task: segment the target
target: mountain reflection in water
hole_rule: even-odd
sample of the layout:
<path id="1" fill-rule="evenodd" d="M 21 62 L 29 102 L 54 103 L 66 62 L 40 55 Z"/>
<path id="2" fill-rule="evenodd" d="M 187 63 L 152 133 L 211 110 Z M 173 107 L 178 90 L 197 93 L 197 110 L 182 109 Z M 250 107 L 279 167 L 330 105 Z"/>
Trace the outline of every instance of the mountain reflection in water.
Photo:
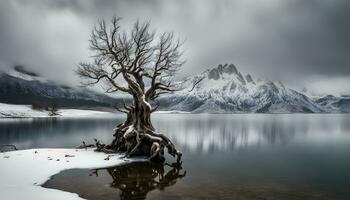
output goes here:
<path id="1" fill-rule="evenodd" d="M 217 151 L 230 151 L 237 148 L 261 147 L 265 145 L 284 145 L 292 142 L 298 142 L 333 141 L 349 140 L 350 138 L 346 131 L 350 129 L 349 118 L 345 115 L 330 115 L 312 114 L 308 115 L 296 114 L 277 115 L 261 114 L 238 114 L 234 115 L 220 114 L 156 114 L 151 118 L 157 130 L 169 136 L 179 148 L 183 151 L 195 153 L 199 152 L 203 153 Z M 51 147 L 74 147 L 78 145 L 83 141 L 92 144 L 95 138 L 107 143 L 112 140 L 112 131 L 115 126 L 123 121 L 124 115 L 111 114 L 103 118 L 89 118 L 77 119 L 73 118 L 33 119 L 8 119 L 0 121 L 0 141 L 4 144 L 15 144 L 19 149 Z"/>

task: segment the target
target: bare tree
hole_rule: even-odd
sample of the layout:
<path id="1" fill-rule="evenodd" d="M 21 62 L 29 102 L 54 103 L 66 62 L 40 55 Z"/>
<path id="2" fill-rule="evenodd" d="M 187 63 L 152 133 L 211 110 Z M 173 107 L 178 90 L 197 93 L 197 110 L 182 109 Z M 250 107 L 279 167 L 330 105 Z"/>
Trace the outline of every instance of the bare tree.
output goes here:
<path id="1" fill-rule="evenodd" d="M 150 103 L 163 94 L 174 91 L 174 86 L 172 80 L 175 73 L 182 65 L 181 57 L 180 44 L 179 40 L 175 38 L 173 32 L 167 32 L 160 34 L 156 34 L 154 30 L 151 30 L 149 22 L 144 23 L 136 22 L 130 31 L 122 31 L 119 24 L 120 18 L 113 17 L 108 26 L 104 20 L 100 21 L 91 33 L 90 46 L 94 54 L 92 63 L 80 63 L 77 72 L 79 76 L 86 79 L 88 85 L 93 84 L 103 83 L 107 86 L 106 92 L 111 93 L 119 91 L 130 95 L 133 99 L 133 105 L 124 105 L 124 108 L 117 108 L 118 111 L 126 113 L 127 117 L 125 122 L 118 125 L 115 131 L 113 142 L 109 145 L 99 145 L 102 150 L 110 151 L 125 152 L 127 156 L 138 155 L 147 155 L 152 160 L 164 161 L 164 149 L 166 148 L 169 154 L 179 160 L 182 154 L 176 149 L 174 144 L 163 134 L 157 133 L 151 122 L 151 113 L 156 111 L 157 107 L 152 107 Z"/>

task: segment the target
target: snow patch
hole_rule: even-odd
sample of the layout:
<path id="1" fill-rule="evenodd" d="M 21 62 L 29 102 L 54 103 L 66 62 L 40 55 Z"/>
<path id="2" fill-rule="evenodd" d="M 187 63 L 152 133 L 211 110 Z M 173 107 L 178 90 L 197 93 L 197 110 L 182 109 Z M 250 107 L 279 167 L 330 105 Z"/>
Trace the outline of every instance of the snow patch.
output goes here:
<path id="1" fill-rule="evenodd" d="M 142 100 L 149 108 L 150 109 L 151 109 L 151 105 L 145 100 L 145 95 L 142 96 Z"/>
<path id="2" fill-rule="evenodd" d="M 48 82 L 47 80 L 41 77 L 37 76 L 32 76 L 16 70 L 14 69 L 9 69 L 5 72 L 9 75 L 13 77 L 29 81 L 35 81 L 44 82 Z"/>
<path id="3" fill-rule="evenodd" d="M 125 164 L 135 161 L 146 161 L 142 158 L 134 159 L 123 159 L 121 154 L 111 154 L 110 158 L 106 160 L 107 155 L 100 152 L 95 152 L 93 148 L 89 148 L 87 149 L 37 149 L 24 150 L 0 153 L 0 194 L 3 199 L 20 200 L 26 199 L 45 200 L 78 200 L 82 199 L 77 194 L 51 189 L 44 188 L 40 186 L 46 182 L 49 178 L 63 170 L 78 168 L 102 168 Z"/>

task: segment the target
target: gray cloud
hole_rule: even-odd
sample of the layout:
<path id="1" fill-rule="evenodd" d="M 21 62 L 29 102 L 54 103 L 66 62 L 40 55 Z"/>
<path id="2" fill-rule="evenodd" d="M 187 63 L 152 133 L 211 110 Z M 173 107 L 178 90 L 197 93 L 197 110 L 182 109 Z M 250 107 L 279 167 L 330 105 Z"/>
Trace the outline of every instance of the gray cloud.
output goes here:
<path id="1" fill-rule="evenodd" d="M 220 63 L 235 63 L 243 72 L 252 74 L 256 77 L 281 80 L 294 87 L 301 87 L 305 85 L 314 85 L 320 82 L 321 77 L 331 77 L 335 80 L 339 76 L 343 81 L 350 78 L 350 24 L 349 17 L 350 2 L 346 0 L 329 1 L 311 0 L 292 0 L 288 1 L 278 0 L 253 1 L 239 0 L 126 0 L 115 1 L 109 0 L 102 1 L 96 0 L 36 0 L 32 1 L 18 0 L 5 0 L 0 2 L 0 60 L 1 66 L 11 66 L 15 64 L 21 64 L 52 79 L 63 82 L 76 83 L 77 80 L 73 72 L 77 63 L 87 59 L 89 55 L 88 46 L 88 40 L 91 29 L 99 18 L 109 18 L 113 15 L 124 17 L 123 24 L 127 26 L 138 18 L 151 21 L 153 26 L 160 31 L 167 30 L 172 30 L 185 40 L 184 49 L 187 62 L 179 76 L 184 76 L 196 73 Z M 339 87 L 337 83 L 333 87 Z M 344 87 L 340 90 L 344 93 Z M 346 90 L 350 93 L 350 88 Z"/>

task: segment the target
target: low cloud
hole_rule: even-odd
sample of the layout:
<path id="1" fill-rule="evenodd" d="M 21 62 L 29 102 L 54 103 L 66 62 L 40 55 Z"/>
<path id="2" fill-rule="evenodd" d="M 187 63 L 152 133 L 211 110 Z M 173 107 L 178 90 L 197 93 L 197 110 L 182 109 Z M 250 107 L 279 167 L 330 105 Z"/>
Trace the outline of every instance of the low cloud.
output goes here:
<path id="1" fill-rule="evenodd" d="M 305 84 L 307 89 L 310 94 L 317 95 L 323 95 L 332 94 L 337 96 L 346 95 L 350 95 L 350 77 L 327 77 L 321 76 L 323 77 L 315 77 L 311 78 L 311 80 Z"/>
<path id="2" fill-rule="evenodd" d="M 39 0 L 28 1 L 22 0 L 5 0 L 0 2 L 0 58 L 1 66 L 11 67 L 15 65 L 23 65 L 35 72 L 62 83 L 77 84 L 78 80 L 73 71 L 78 63 L 89 58 L 88 40 L 91 30 L 98 19 L 104 18 L 109 19 L 113 14 L 124 18 L 122 22 L 127 28 L 135 19 L 150 20 L 153 26 L 160 31 L 171 30 L 185 41 L 184 48 L 185 52 L 184 57 L 187 61 L 179 75 L 182 77 L 197 73 L 221 63 L 235 63 L 241 71 L 251 74 L 255 77 L 280 80 L 289 85 L 296 85 L 309 82 L 310 77 L 319 77 L 321 82 L 323 77 L 332 77 L 332 80 L 345 79 L 350 76 L 350 27 L 349 14 L 350 2 L 346 0 L 331 1 L 305 0 L 267 0 L 263 2 L 240 0 L 151 0 L 147 1 L 139 0 L 100 1 L 96 0 L 57 0 L 53 1 Z M 336 90 L 341 90 L 338 84 L 333 84 Z"/>

